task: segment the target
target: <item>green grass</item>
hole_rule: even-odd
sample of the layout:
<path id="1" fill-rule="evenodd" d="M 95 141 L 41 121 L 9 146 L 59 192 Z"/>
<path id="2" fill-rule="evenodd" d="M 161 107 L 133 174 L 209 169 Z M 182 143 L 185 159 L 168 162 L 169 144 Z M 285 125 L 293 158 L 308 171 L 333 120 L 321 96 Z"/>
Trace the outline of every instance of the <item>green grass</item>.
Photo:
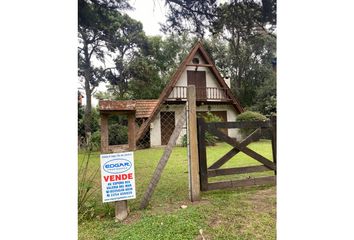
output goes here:
<path id="1" fill-rule="evenodd" d="M 276 191 L 274 186 L 262 186 L 202 192 L 202 200 L 198 203 L 190 203 L 188 197 L 188 182 L 187 149 L 180 147 L 175 147 L 147 209 L 142 211 L 138 209 L 140 201 L 163 152 L 163 148 L 155 148 L 135 151 L 135 166 L 137 199 L 127 201 L 131 212 L 128 219 L 118 224 L 114 220 L 114 203 L 102 204 L 100 182 L 100 174 L 95 177 L 95 191 L 86 204 L 88 213 L 79 223 L 79 239 L 202 239 L 199 232 L 201 228 L 206 239 L 275 239 L 276 205 Z M 222 143 L 216 146 L 207 148 L 208 166 L 230 150 L 232 146 Z M 241 153 L 239 153 L 221 168 L 240 166 L 260 165 L 258 162 Z M 272 160 L 271 145 L 269 141 L 263 140 L 249 145 L 250 148 Z M 99 168 L 99 152 L 91 155 L 89 167 L 91 172 Z M 225 177 L 215 177 L 216 180 L 231 179 L 237 179 L 241 177 L 233 175 Z M 252 176 L 264 176 L 272 174 L 271 172 L 248 174 Z M 79 152 L 79 162 L 83 160 L 84 154 Z M 186 209 L 180 209 L 181 204 L 188 205 Z"/>

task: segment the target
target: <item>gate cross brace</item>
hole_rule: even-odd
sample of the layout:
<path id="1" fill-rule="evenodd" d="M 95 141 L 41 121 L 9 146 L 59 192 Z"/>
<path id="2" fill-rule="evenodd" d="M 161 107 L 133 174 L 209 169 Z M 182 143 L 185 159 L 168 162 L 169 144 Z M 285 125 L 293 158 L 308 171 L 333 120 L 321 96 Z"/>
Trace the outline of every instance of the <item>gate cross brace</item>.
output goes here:
<path id="1" fill-rule="evenodd" d="M 247 147 L 242 145 L 233 139 L 223 133 L 216 128 L 214 127 L 208 127 L 208 124 L 207 126 L 207 130 L 208 130 L 212 133 L 218 137 L 222 140 L 241 151 L 249 156 L 262 163 L 267 167 L 271 169 L 272 170 L 276 170 L 276 167 L 274 163 L 261 155 L 255 152 Z"/>
<path id="2" fill-rule="evenodd" d="M 232 149 L 222 157 L 209 167 L 208 169 L 216 169 L 220 167 L 230 160 L 233 157 L 241 151 L 236 147 L 235 147 Z M 239 146 L 241 147 L 245 147 L 246 146 L 255 140 L 260 138 L 261 129 L 259 128 L 258 128 L 253 132 L 246 138 L 241 142 Z"/>

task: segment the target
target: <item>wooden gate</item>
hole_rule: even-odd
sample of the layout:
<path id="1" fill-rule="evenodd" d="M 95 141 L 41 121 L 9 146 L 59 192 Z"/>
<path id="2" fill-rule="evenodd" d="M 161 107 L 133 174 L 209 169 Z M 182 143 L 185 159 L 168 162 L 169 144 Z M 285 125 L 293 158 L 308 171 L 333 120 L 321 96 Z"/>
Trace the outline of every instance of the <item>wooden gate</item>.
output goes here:
<path id="1" fill-rule="evenodd" d="M 206 123 L 203 118 L 198 118 L 198 140 L 199 162 L 200 184 L 202 191 L 246 186 L 268 184 L 275 184 L 276 182 L 276 117 L 272 117 L 270 121 L 219 122 Z M 233 148 L 218 160 L 208 167 L 207 166 L 206 144 L 205 137 L 206 131 L 217 137 L 222 141 L 230 144 Z M 265 157 L 247 147 L 249 143 L 259 140 L 263 133 L 267 128 L 270 132 L 272 149 L 273 161 L 271 161 Z M 219 168 L 223 165 L 240 152 L 242 152 L 263 164 L 261 165 L 221 169 Z M 233 180 L 218 182 L 208 182 L 208 178 L 219 176 L 235 174 L 241 174 L 258 172 L 262 172 L 265 171 L 274 171 L 274 176 L 259 177 L 242 179 L 243 180 Z M 220 130 L 223 128 L 240 128 L 255 129 L 252 133 L 239 142 L 229 136 Z"/>

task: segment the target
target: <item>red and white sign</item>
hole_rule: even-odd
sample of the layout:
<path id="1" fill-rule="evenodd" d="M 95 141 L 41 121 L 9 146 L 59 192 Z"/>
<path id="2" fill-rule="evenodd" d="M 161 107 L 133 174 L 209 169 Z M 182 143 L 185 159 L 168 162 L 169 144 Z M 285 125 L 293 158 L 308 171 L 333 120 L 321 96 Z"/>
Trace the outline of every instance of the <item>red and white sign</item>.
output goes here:
<path id="1" fill-rule="evenodd" d="M 126 153 L 100 154 L 101 166 L 101 176 L 102 194 L 103 202 L 109 202 L 125 200 L 132 199 L 136 198 L 135 183 L 134 161 L 134 157 L 133 152 L 124 152 Z"/>

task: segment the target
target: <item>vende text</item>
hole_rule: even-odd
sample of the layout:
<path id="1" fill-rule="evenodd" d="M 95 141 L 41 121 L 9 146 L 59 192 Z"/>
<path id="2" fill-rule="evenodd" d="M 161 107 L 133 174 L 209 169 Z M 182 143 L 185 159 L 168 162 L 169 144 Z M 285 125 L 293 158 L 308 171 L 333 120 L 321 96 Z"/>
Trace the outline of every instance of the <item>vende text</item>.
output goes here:
<path id="1" fill-rule="evenodd" d="M 133 174 L 131 173 L 127 174 L 120 174 L 107 176 L 103 176 L 106 183 L 107 182 L 109 181 L 112 182 L 120 180 L 133 179 Z"/>

